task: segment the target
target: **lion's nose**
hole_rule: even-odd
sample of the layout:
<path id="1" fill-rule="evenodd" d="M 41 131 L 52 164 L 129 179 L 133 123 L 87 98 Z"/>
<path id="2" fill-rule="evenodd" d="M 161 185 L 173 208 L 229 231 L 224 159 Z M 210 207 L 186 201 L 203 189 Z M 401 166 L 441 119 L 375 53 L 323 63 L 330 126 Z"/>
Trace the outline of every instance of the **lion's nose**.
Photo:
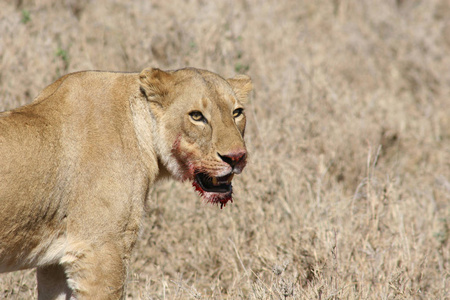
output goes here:
<path id="1" fill-rule="evenodd" d="M 244 149 L 240 151 L 234 152 L 224 155 L 219 154 L 221 153 L 217 153 L 220 158 L 225 162 L 231 166 L 233 170 L 233 172 L 239 174 L 242 170 L 245 165 L 245 161 L 246 159 L 247 153 Z"/>

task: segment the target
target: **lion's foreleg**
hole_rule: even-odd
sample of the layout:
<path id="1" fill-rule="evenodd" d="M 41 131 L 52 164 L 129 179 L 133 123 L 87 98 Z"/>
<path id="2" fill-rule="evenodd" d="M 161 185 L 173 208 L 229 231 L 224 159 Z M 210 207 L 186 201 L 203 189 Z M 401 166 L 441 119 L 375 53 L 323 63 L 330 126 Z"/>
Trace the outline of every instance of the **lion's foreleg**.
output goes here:
<path id="1" fill-rule="evenodd" d="M 73 291 L 75 299 L 123 299 L 124 288 L 127 272 L 127 261 L 128 253 L 124 253 L 123 249 L 113 242 L 106 242 L 100 245 L 79 246 L 73 252 L 69 251 L 62 261 L 65 268 L 69 286 Z"/>

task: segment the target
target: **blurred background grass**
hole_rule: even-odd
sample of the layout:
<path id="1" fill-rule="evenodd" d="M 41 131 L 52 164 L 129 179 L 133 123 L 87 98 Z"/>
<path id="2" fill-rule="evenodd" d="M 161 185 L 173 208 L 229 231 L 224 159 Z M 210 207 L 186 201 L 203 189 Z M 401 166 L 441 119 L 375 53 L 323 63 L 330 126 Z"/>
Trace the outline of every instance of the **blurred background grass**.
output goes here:
<path id="1" fill-rule="evenodd" d="M 0 110 L 7 110 L 30 102 L 39 91 L 63 74 L 84 69 L 139 71 L 148 66 L 170 69 L 190 66 L 212 70 L 226 77 L 239 73 L 249 74 L 253 78 L 255 90 L 246 110 L 248 118 L 246 137 L 251 159 L 244 173 L 235 179 L 235 202 L 222 209 L 202 203 L 189 184 L 170 181 L 155 187 L 148 202 L 142 233 L 131 263 L 127 296 L 131 299 L 397 299 L 446 299 L 450 297 L 450 245 L 450 2 L 443 0 L 377 1 L 361 0 L 308 1 L 294 0 L 180 1 L 70 0 L 0 1 Z M 34 270 L 0 275 L 0 297 L 10 299 L 36 298 Z"/>

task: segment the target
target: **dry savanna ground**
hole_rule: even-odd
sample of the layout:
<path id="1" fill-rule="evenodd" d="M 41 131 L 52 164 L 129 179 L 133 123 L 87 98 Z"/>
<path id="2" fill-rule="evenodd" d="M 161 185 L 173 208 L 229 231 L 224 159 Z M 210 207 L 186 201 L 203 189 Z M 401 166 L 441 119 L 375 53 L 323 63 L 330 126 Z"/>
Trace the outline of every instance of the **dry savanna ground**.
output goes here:
<path id="1" fill-rule="evenodd" d="M 225 76 L 246 72 L 253 78 L 255 90 L 247 107 L 248 125 L 246 137 L 251 159 L 244 173 L 235 179 L 235 202 L 222 209 L 202 203 L 189 184 L 169 181 L 154 188 L 149 199 L 141 236 L 133 256 L 127 292 L 130 299 L 450 299 L 450 2 L 446 0 L 341 0 L 327 1 L 285 0 L 190 1 L 66 0 L 0 0 L 0 110 L 10 109 L 30 102 L 38 92 L 61 75 L 69 72 L 88 69 L 138 71 L 148 66 L 170 69 L 193 66 L 212 70 Z M 0 275 L 0 299 L 25 299 L 36 297 L 35 272 L 30 270 Z"/>

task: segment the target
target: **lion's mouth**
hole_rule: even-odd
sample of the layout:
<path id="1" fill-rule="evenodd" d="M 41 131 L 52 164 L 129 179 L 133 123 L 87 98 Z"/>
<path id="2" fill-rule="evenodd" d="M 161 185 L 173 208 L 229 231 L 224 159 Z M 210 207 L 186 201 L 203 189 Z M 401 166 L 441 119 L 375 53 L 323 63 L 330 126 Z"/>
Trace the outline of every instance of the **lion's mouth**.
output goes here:
<path id="1" fill-rule="evenodd" d="M 225 176 L 219 177 L 212 177 L 205 173 L 199 173 L 195 176 L 194 180 L 204 192 L 215 193 L 227 194 L 232 192 L 232 187 L 231 182 L 235 174 L 231 173 Z"/>

